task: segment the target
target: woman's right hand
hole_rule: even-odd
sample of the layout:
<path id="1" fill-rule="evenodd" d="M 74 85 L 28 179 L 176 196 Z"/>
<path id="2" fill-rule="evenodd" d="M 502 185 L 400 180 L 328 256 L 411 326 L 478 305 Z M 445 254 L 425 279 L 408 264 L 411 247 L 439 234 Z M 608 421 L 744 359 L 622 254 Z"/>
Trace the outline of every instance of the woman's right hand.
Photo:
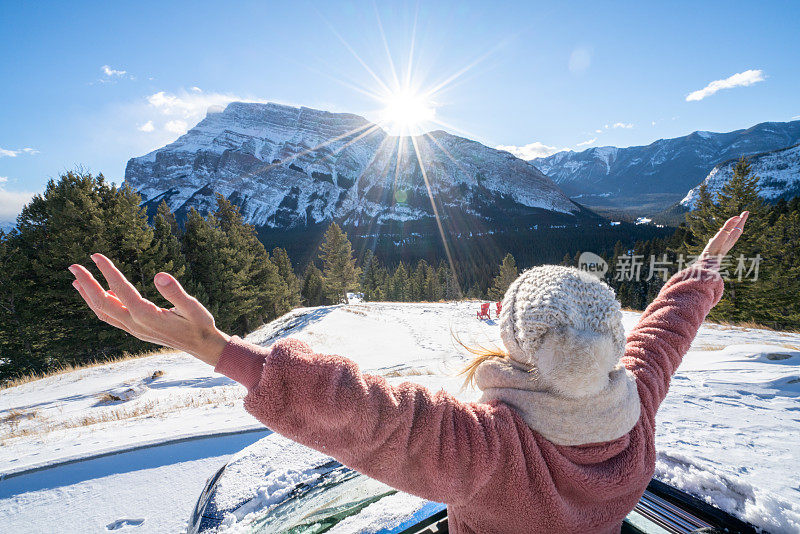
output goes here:
<path id="1" fill-rule="evenodd" d="M 176 279 L 167 273 L 162 272 L 155 275 L 155 286 L 164 298 L 173 304 L 174 308 L 164 309 L 145 299 L 108 258 L 101 254 L 93 254 L 91 257 L 108 282 L 109 290 L 105 290 L 87 269 L 77 264 L 70 265 L 69 269 L 75 277 L 73 285 L 99 319 L 140 339 L 149 342 L 185 351 L 214 367 L 230 337 L 216 328 L 213 316 L 199 301 L 187 293 Z"/>
<path id="2" fill-rule="evenodd" d="M 717 267 L 720 265 L 722 257 L 728 254 L 743 232 L 744 225 L 749 215 L 749 211 L 744 211 L 738 216 L 731 217 L 714 236 L 710 240 L 698 258 L 698 264 L 704 260 L 711 260 L 711 263 L 715 263 Z"/>

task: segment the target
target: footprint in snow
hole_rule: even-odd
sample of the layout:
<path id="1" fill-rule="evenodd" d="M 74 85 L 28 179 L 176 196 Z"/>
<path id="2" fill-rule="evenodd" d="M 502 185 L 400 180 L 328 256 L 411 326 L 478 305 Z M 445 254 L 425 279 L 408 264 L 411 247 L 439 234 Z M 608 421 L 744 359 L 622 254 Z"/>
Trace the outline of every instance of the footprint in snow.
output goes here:
<path id="1" fill-rule="evenodd" d="M 107 525 L 106 526 L 106 530 L 111 531 L 118 530 L 127 527 L 139 527 L 144 523 L 145 519 L 143 518 L 129 519 L 131 518 L 122 518 L 124 519 L 119 519 Z"/>

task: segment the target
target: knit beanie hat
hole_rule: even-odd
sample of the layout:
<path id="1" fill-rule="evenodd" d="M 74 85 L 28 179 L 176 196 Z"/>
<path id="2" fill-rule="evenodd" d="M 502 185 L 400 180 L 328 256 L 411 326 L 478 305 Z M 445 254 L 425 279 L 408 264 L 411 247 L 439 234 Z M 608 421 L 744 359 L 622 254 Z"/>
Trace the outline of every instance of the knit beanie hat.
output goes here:
<path id="1" fill-rule="evenodd" d="M 570 267 L 548 265 L 533 268 L 522 273 L 510 286 L 505 295 L 499 320 L 502 340 L 512 360 L 535 369 L 537 379 L 553 391 L 563 396 L 580 397 L 596 394 L 609 384 L 609 374 L 620 366 L 620 359 L 624 352 L 625 338 L 620 307 L 614 292 L 608 285 L 585 271 Z"/>

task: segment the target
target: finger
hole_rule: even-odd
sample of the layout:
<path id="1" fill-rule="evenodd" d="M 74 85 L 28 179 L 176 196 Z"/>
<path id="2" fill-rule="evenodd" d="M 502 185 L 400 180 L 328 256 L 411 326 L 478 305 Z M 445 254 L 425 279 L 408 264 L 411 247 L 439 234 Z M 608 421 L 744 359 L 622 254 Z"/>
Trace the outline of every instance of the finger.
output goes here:
<path id="1" fill-rule="evenodd" d="M 743 232 L 744 226 L 744 220 L 746 220 L 746 216 L 742 219 L 741 219 L 737 226 L 732 229 L 729 233 L 727 239 L 723 245 L 723 249 L 726 254 L 735 244 L 741 236 Z"/>
<path id="2" fill-rule="evenodd" d="M 749 211 L 744 211 L 740 216 L 740 221 L 739 226 L 743 228 L 749 216 Z"/>
<path id="3" fill-rule="evenodd" d="M 706 247 L 706 250 L 708 253 L 716 255 L 721 254 L 721 249 L 728 237 L 728 233 L 721 228 L 709 241 Z"/>
<path id="4" fill-rule="evenodd" d="M 126 315 L 123 311 L 122 305 L 117 300 L 118 308 L 117 313 L 115 313 L 116 317 L 108 313 L 109 307 L 102 304 L 103 297 L 99 297 L 92 295 L 90 290 L 85 289 L 77 279 L 72 282 L 73 287 L 78 291 L 82 298 L 86 301 L 90 308 L 100 320 L 107 322 L 132 334 L 130 327 L 125 324 Z"/>
<path id="5" fill-rule="evenodd" d="M 91 258 L 95 263 L 107 281 L 111 290 L 113 290 L 115 294 L 127 307 L 131 308 L 141 297 L 138 291 L 116 267 L 111 260 L 99 253 L 91 254 Z"/>
<path id="6" fill-rule="evenodd" d="M 90 298 L 77 280 L 74 280 L 72 284 L 86 302 L 90 304 L 90 308 L 100 320 L 126 332 L 127 333 L 144 341 L 161 345 L 162 343 L 158 340 L 145 334 L 133 330 L 130 326 L 108 314 L 96 309 L 92 306 Z M 118 305 L 122 306 L 121 301 Z"/>
<path id="7" fill-rule="evenodd" d="M 735 216 L 728 219 L 722 227 L 720 231 L 728 232 L 732 230 L 737 227 L 740 220 L 740 216 Z"/>
<path id="8" fill-rule="evenodd" d="M 735 234 L 739 235 L 743 232 L 744 226 L 746 222 L 750 212 L 745 211 L 740 215 L 730 219 L 735 220 L 734 224 L 729 228 L 727 230 L 729 234 Z M 726 221 L 726 227 L 728 224 Z"/>
<path id="9" fill-rule="evenodd" d="M 108 282 L 115 295 L 128 309 L 132 318 L 135 322 L 154 328 L 161 326 L 160 322 L 161 308 L 143 298 L 136 289 L 108 258 L 101 254 L 97 253 L 91 256 L 94 261 Z"/>
<path id="10" fill-rule="evenodd" d="M 180 314 L 192 319 L 197 320 L 207 319 L 208 313 L 206 309 L 193 297 L 186 292 L 175 278 L 169 274 L 164 272 L 159 272 L 154 279 L 155 285 L 157 289 L 163 297 L 175 306 L 175 310 Z"/>
<path id="11" fill-rule="evenodd" d="M 103 294 L 105 290 L 88 270 L 80 264 L 73 264 L 68 267 L 68 269 L 75 277 L 84 289 L 87 290 L 87 294 L 92 295 L 96 293 Z"/>

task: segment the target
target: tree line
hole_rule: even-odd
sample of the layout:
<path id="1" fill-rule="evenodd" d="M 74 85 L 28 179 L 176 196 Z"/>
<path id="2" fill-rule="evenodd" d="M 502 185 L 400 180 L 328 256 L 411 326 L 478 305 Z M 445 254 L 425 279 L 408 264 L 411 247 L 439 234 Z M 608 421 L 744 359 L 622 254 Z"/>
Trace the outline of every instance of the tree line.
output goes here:
<path id="1" fill-rule="evenodd" d="M 220 328 L 234 334 L 243 334 L 299 305 L 301 289 L 286 251 L 276 248 L 270 254 L 256 237 L 255 228 L 244 222 L 236 206 L 218 194 L 216 209 L 205 217 L 192 209 L 182 228 L 163 201 L 150 223 L 140 197 L 126 185 L 120 188 L 108 183 L 102 175 L 70 172 L 48 183 L 43 194 L 35 196 L 18 216 L 16 228 L 7 234 L 0 231 L 0 379 L 47 371 L 69 364 L 76 365 L 149 349 L 153 347 L 96 319 L 71 286 L 71 274 L 65 269 L 75 262 L 88 267 L 102 284 L 104 280 L 88 256 L 96 251 L 109 256 L 145 298 L 163 307 L 169 306 L 153 286 L 153 276 L 160 271 L 171 272 L 213 313 Z"/>
<path id="2" fill-rule="evenodd" d="M 630 248 L 618 242 L 610 254 L 601 254 L 610 266 L 604 278 L 615 290 L 623 306 L 638 310 L 644 309 L 656 296 L 667 278 L 698 255 L 708 241 L 728 218 L 746 210 L 751 212 L 744 233 L 720 268 L 725 277 L 725 291 L 720 302 L 708 315 L 712 320 L 755 323 L 779 329 L 800 328 L 800 196 L 790 200 L 780 199 L 774 204 L 766 203 L 759 194 L 759 179 L 753 172 L 746 158 L 741 158 L 735 166 L 732 178 L 716 193 L 709 191 L 705 184 L 700 185 L 697 204 L 671 236 L 638 241 Z M 622 273 L 621 265 L 630 266 L 632 259 L 642 263 L 638 279 L 629 272 Z M 578 266 L 578 258 L 566 254 L 561 264 Z M 656 266 L 656 276 L 650 276 L 651 266 Z"/>
<path id="3" fill-rule="evenodd" d="M 508 251 L 499 263 L 487 259 L 444 261 L 415 260 L 383 261 L 371 249 L 358 255 L 345 231 L 334 222 L 328 226 L 315 253 L 298 272 L 283 247 L 268 252 L 253 226 L 245 223 L 237 207 L 218 193 L 215 210 L 205 216 L 192 209 L 181 226 L 164 201 L 150 220 L 141 204 L 141 197 L 125 185 L 117 188 L 102 177 L 73 171 L 49 182 L 43 194 L 35 196 L 18 217 L 16 228 L 7 234 L 0 231 L 0 380 L 151 349 L 149 345 L 97 320 L 71 286 L 72 275 L 65 269 L 72 263 L 83 263 L 102 281 L 88 254 L 100 252 L 110 257 L 144 297 L 163 307 L 169 305 L 153 287 L 153 276 L 160 271 L 170 272 L 212 312 L 220 329 L 240 336 L 296 307 L 345 303 L 349 292 L 360 291 L 367 301 L 437 301 L 467 298 L 500 300 L 520 271 L 513 255 Z M 605 277 L 625 307 L 642 310 L 657 294 L 666 278 L 682 265 L 680 258 L 697 254 L 726 218 L 745 210 L 751 211 L 746 230 L 733 252 L 749 259 L 761 257 L 758 276 L 727 280 L 723 299 L 710 315 L 715 320 L 750 321 L 778 328 L 800 327 L 800 197 L 769 206 L 758 195 L 758 181 L 743 158 L 736 167 L 733 178 L 714 196 L 702 185 L 696 207 L 670 235 L 631 242 L 617 241 L 613 248 L 596 250 L 611 266 Z M 637 279 L 618 277 L 617 260 L 625 257 L 642 259 L 642 271 Z M 523 266 L 552 262 L 558 244 L 552 243 L 541 258 L 524 253 Z M 570 243 L 562 243 L 563 265 L 577 265 L 580 252 Z M 651 256 L 666 265 L 657 276 L 646 277 Z M 734 275 L 735 261 L 727 269 Z M 597 239 L 598 247 L 608 238 Z"/>

